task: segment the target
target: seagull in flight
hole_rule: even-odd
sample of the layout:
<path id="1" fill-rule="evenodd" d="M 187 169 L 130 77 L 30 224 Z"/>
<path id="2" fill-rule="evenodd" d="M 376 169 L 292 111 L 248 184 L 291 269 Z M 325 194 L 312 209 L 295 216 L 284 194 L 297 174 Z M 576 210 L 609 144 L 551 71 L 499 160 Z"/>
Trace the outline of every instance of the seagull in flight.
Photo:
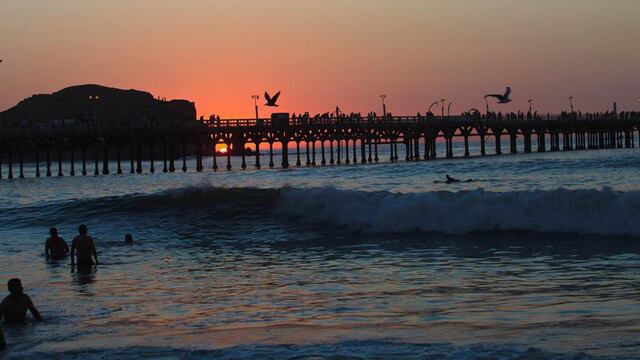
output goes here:
<path id="1" fill-rule="evenodd" d="M 506 87 L 506 91 L 505 91 L 504 95 L 498 94 L 489 94 L 485 95 L 485 98 L 490 97 L 494 97 L 499 100 L 498 101 L 499 104 L 503 104 L 508 103 L 512 101 L 509 97 L 510 93 L 511 93 L 511 89 L 510 87 Z"/>
<path id="2" fill-rule="evenodd" d="M 272 98 L 265 90 L 264 96 L 267 102 L 264 106 L 277 107 L 279 106 L 276 103 L 280 95 L 280 91 L 276 92 Z"/>

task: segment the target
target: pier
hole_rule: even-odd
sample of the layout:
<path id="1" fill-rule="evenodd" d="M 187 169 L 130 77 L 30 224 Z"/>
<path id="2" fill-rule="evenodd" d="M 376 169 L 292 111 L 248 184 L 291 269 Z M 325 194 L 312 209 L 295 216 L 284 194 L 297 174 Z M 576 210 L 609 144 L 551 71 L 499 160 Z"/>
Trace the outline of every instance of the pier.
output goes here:
<path id="1" fill-rule="evenodd" d="M 99 127 L 80 124 L 50 126 L 34 128 L 3 128 L 0 137 L 0 178 L 8 178 L 124 174 L 187 171 L 187 156 L 196 156 L 196 171 L 232 169 L 231 156 L 241 156 L 241 170 L 249 167 L 334 166 L 338 165 L 376 163 L 382 161 L 426 161 L 442 157 L 449 158 L 502 154 L 502 141 L 508 142 L 509 153 L 633 148 L 640 133 L 640 113 L 628 113 L 623 116 L 606 116 L 583 118 L 573 116 L 539 119 L 486 119 L 477 114 L 445 117 L 425 116 L 349 116 L 312 118 L 306 117 L 275 117 L 267 119 L 200 120 L 195 125 L 122 127 L 105 125 Z M 471 138 L 480 140 L 480 151 L 476 154 L 470 152 L 469 142 Z M 464 153 L 454 153 L 453 143 L 457 138 L 464 142 Z M 35 166 L 34 174 L 25 174 L 26 161 Z M 441 155 L 437 151 L 436 141 L 443 141 L 445 150 Z M 224 146 L 228 151 L 224 154 L 215 153 L 216 146 Z M 379 150 L 386 146 L 388 150 L 383 160 Z M 273 161 L 279 154 L 279 165 Z"/>

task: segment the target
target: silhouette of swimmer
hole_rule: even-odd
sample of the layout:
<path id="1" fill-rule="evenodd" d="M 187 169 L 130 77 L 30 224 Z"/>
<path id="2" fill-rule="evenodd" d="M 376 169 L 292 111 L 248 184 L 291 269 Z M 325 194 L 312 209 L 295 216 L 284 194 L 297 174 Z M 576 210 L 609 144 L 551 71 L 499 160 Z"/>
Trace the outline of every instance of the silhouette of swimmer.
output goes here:
<path id="1" fill-rule="evenodd" d="M 460 182 L 460 180 L 450 177 L 447 173 L 446 175 L 446 181 L 444 182 L 449 183 Z"/>
<path id="2" fill-rule="evenodd" d="M 454 183 L 463 182 L 467 183 L 469 182 L 473 182 L 474 180 L 470 178 L 464 181 L 462 181 L 458 179 L 451 177 L 447 174 L 446 175 L 446 180 L 443 182 L 447 184 Z"/>
<path id="3" fill-rule="evenodd" d="M 0 319 L 4 319 L 4 324 L 21 324 L 26 322 L 26 315 L 27 309 L 29 310 L 36 321 L 41 321 L 42 317 L 34 305 L 30 297 L 22 291 L 23 289 L 20 278 L 13 278 L 8 281 L 8 289 L 10 293 L 2 302 L 0 305 Z"/>
<path id="4" fill-rule="evenodd" d="M 72 243 L 71 252 L 71 263 L 72 265 L 76 263 L 75 260 L 77 254 L 77 266 L 90 266 L 94 264 L 93 259 L 95 257 L 95 264 L 98 265 L 98 260 L 96 251 L 93 239 L 87 235 L 87 228 L 84 224 L 79 226 L 79 235 L 75 237 Z"/>
<path id="5" fill-rule="evenodd" d="M 58 236 L 58 230 L 54 227 L 50 228 L 50 233 L 51 237 L 46 240 L 45 247 L 45 252 L 46 260 L 59 260 L 65 257 L 69 251 L 69 248 L 67 244 L 64 239 Z"/>
<path id="6" fill-rule="evenodd" d="M 127 244 L 133 244 L 133 238 L 131 234 L 126 234 L 124 239 L 124 243 Z"/>

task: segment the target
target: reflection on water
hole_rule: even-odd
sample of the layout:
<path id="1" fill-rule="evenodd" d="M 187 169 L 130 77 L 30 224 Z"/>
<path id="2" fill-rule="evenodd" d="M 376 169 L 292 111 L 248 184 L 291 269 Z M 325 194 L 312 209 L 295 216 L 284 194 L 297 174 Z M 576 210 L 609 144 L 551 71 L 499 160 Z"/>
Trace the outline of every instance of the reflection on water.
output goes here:
<path id="1" fill-rule="evenodd" d="M 446 189 L 432 181 L 447 172 L 488 181 L 447 189 L 452 192 L 485 187 L 504 192 L 516 189 L 596 188 L 612 183 L 616 191 L 640 190 L 632 175 L 637 173 L 639 151 L 572 153 L 566 158 L 556 154 L 407 164 L 258 172 L 27 180 L 23 183 L 3 181 L 0 188 L 0 280 L 18 276 L 45 318 L 43 323 L 3 329 L 12 349 L 4 358 L 156 358 L 160 357 L 283 358 L 307 358 L 355 355 L 365 358 L 461 358 L 477 356 L 488 358 L 584 358 L 582 354 L 640 357 L 640 291 L 636 283 L 640 275 L 640 242 L 631 237 L 524 232 L 490 231 L 448 235 L 428 232 L 374 233 L 354 231 L 348 222 L 307 222 L 303 216 L 288 218 L 274 208 L 279 199 L 278 191 L 250 192 L 246 188 L 212 191 L 211 182 L 273 188 L 291 185 L 310 188 L 326 185 L 365 191 L 418 192 Z M 101 265 L 91 269 L 73 269 L 67 260 L 45 263 L 42 251 L 49 226 L 57 225 L 63 237 L 70 238 L 80 222 L 86 222 L 97 244 Z M 620 210 L 611 216 L 635 224 L 636 194 L 611 192 L 595 192 L 603 201 L 620 200 L 605 209 Z M 363 217 L 412 212 L 384 200 L 378 213 L 365 213 Z M 619 167 L 620 177 L 609 183 L 613 175 L 592 176 L 608 162 Z M 496 215 L 480 201 L 473 204 L 472 214 L 489 218 Z M 132 232 L 136 244 L 123 247 L 122 237 Z M 148 197 L 168 188 L 182 190 Z M 584 203 L 569 203 L 567 213 Z M 550 210 L 533 208 L 531 216 Z M 568 216 L 567 220 L 579 223 L 585 219 Z M 352 213 L 363 207 L 356 207 L 336 216 Z"/>
<path id="2" fill-rule="evenodd" d="M 548 359 L 567 360 L 600 359 L 600 357 L 594 357 L 579 353 L 562 354 L 549 352 L 530 347 L 515 346 L 485 345 L 456 346 L 451 344 L 437 343 L 421 344 L 371 340 L 369 341 L 345 341 L 337 343 L 294 346 L 288 345 L 269 345 L 237 346 L 214 350 L 201 350 L 166 347 L 160 348 L 142 346 L 110 350 L 110 355 L 122 359 L 158 359 L 162 358 L 179 359 L 208 359 L 212 358 L 224 360 L 253 359 L 278 360 L 287 359 L 307 359 L 311 360 L 330 359 L 347 359 L 351 360 L 370 359 L 439 359 L 446 360 L 469 359 L 502 359 L 506 360 L 527 359 Z M 71 351 L 65 354 L 71 358 L 87 357 L 92 358 L 106 355 L 103 350 Z M 48 355 L 36 353 L 35 357 Z"/>
<path id="3" fill-rule="evenodd" d="M 73 281 L 74 285 L 79 285 L 77 286 L 79 294 L 89 295 L 91 287 L 87 285 L 93 284 L 95 280 L 97 272 L 98 266 L 78 265 L 71 265 L 71 273 L 73 276 Z"/>
<path id="4" fill-rule="evenodd" d="M 105 264 L 86 272 L 74 271 L 63 264 L 47 265 L 38 261 L 35 252 L 24 256 L 31 269 L 20 271 L 28 291 L 48 320 L 19 334 L 10 332 L 6 335 L 23 356 L 33 351 L 69 351 L 82 347 L 111 348 L 115 346 L 179 346 L 212 348 L 261 344 L 314 343 L 340 340 L 385 339 L 410 343 L 497 344 L 518 344 L 561 352 L 631 355 L 638 352 L 637 331 L 640 327 L 637 280 L 640 273 L 640 244 L 627 238 L 599 238 L 560 236 L 550 239 L 528 233 L 452 236 L 432 234 L 363 236 L 307 230 L 262 223 L 260 232 L 242 242 L 224 241 L 209 237 L 149 239 L 132 247 L 120 246 L 96 236 Z M 5 276 L 11 269 L 2 263 L 0 269 Z M 65 277 L 71 281 L 71 286 L 59 282 Z"/>

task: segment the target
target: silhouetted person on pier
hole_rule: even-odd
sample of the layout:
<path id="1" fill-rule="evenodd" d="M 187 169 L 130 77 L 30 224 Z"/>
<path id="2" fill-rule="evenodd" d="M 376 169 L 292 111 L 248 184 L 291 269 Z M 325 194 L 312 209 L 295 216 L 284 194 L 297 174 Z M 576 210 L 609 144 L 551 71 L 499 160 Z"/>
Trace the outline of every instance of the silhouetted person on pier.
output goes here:
<path id="1" fill-rule="evenodd" d="M 87 228 L 84 224 L 79 226 L 79 235 L 75 237 L 72 243 L 71 252 L 71 263 L 72 265 L 76 263 L 75 260 L 77 254 L 77 265 L 86 267 L 94 265 L 93 259 L 95 259 L 95 264 L 98 265 L 98 260 L 96 251 L 93 239 L 87 235 Z"/>
<path id="2" fill-rule="evenodd" d="M 133 244 L 133 238 L 131 234 L 126 234 L 124 239 L 124 243 L 127 244 Z"/>
<path id="3" fill-rule="evenodd" d="M 64 239 L 58 236 L 58 230 L 54 227 L 50 228 L 50 233 L 51 237 L 46 240 L 45 247 L 45 252 L 46 260 L 58 260 L 62 259 L 66 256 L 70 249 Z"/>
<path id="4" fill-rule="evenodd" d="M 36 321 L 41 321 L 42 317 L 28 295 L 23 292 L 23 288 L 20 279 L 16 278 L 8 280 L 8 289 L 10 293 L 0 304 L 0 320 L 4 320 L 4 324 L 21 324 L 26 322 L 26 313 L 28 309 Z"/>

